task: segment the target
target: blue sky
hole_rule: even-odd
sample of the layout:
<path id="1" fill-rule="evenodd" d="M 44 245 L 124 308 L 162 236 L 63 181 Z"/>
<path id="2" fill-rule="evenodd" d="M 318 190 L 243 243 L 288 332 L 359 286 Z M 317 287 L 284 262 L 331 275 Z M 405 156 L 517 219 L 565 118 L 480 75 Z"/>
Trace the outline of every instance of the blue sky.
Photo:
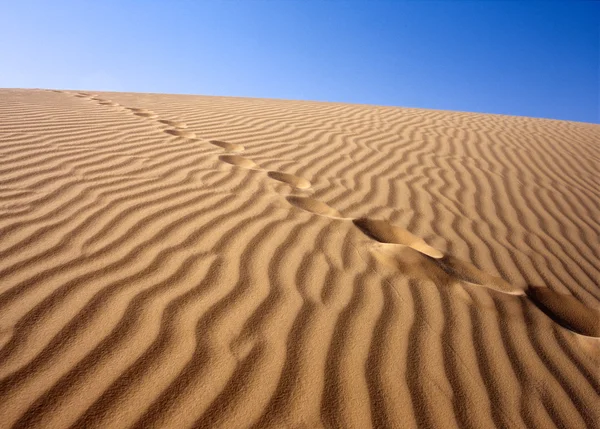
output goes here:
<path id="1" fill-rule="evenodd" d="M 148 1 L 5 1 L 0 3 L 0 87 L 80 89 L 238 96 L 332 101 L 532 116 L 600 123 L 600 1 L 488 1 L 311 0 Z"/>

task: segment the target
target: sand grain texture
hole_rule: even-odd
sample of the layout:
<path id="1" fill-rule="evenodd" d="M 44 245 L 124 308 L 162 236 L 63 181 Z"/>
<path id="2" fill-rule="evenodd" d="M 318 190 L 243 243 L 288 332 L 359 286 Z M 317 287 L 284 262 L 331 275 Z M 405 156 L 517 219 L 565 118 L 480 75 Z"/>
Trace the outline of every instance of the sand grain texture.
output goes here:
<path id="1" fill-rule="evenodd" d="M 0 89 L 0 427 L 15 428 L 258 428 L 563 427 L 598 428 L 600 384 L 600 176 L 599 125 L 506 116 L 344 104 L 197 96 Z"/>

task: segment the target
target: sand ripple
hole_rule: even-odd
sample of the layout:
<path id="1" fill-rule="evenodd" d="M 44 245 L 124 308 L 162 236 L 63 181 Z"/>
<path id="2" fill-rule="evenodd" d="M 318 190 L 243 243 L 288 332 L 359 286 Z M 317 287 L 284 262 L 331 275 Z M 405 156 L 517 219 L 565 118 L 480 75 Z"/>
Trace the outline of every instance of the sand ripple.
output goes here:
<path id="1" fill-rule="evenodd" d="M 597 125 L 503 116 L 339 104 L 169 95 L 0 89 L 0 426 L 25 428 L 270 427 L 594 427 L 598 422 L 599 366 L 600 242 Z"/>

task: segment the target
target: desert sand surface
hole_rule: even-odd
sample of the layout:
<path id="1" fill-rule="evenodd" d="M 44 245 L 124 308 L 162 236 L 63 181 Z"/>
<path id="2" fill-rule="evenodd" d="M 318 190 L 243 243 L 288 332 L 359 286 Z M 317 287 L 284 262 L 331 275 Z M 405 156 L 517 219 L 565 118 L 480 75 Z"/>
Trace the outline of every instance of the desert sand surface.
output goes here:
<path id="1" fill-rule="evenodd" d="M 181 95 L 0 89 L 0 427 L 5 428 L 414 428 L 598 428 L 600 383 L 600 125 L 497 115 L 330 103 Z"/>

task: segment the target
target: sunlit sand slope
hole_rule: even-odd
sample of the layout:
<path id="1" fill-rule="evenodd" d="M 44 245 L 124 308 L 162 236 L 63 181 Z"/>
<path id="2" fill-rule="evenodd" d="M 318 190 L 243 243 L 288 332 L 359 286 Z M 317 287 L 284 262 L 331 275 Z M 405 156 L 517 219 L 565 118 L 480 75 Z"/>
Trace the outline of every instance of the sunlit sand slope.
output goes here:
<path id="1" fill-rule="evenodd" d="M 35 90 L 0 90 L 0 426 L 20 428 L 244 428 L 370 428 L 597 427 L 599 417 L 600 329 L 600 129 L 598 125 L 505 116 L 341 104 L 215 97 Z"/>

